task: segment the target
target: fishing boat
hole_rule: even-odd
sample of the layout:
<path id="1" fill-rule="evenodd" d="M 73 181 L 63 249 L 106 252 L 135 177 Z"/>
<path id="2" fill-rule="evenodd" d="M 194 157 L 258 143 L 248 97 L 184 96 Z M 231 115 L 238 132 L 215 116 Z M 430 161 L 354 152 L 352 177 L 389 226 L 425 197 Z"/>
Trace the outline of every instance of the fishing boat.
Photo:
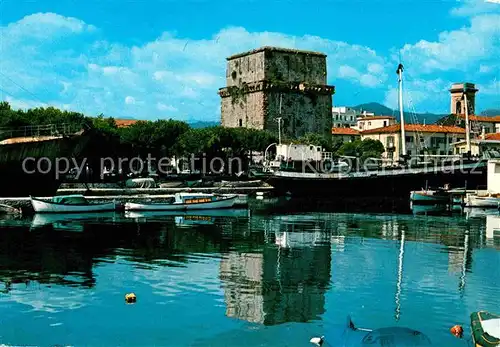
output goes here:
<path id="1" fill-rule="evenodd" d="M 471 325 L 472 337 L 475 347 L 489 347 L 500 346 L 500 315 L 493 314 L 485 311 L 481 311 L 477 312 L 473 312 L 470 317 L 471 321 Z"/>
<path id="2" fill-rule="evenodd" d="M 411 191 L 410 196 L 410 201 L 414 204 L 432 204 L 445 203 L 449 202 L 450 198 L 448 194 L 442 189 L 433 190 L 429 189 L 424 190 L 416 191 Z"/>
<path id="3" fill-rule="evenodd" d="M 368 329 L 356 327 L 348 316 L 347 326 L 343 332 L 337 336 L 324 336 L 311 338 L 309 342 L 319 347 L 334 346 L 397 346 L 401 347 L 406 346 L 428 346 L 432 345 L 431 340 L 424 334 L 419 331 L 404 327 L 388 327 L 376 329 Z"/>
<path id="4" fill-rule="evenodd" d="M 375 158 L 363 161 L 359 158 L 348 159 L 348 167 L 337 172 L 321 169 L 316 169 L 308 171 L 308 162 L 304 161 L 295 167 L 293 171 L 286 171 L 281 168 L 268 178 L 265 182 L 274 187 L 276 192 L 282 194 L 290 193 L 294 196 L 310 196 L 343 198 L 362 197 L 387 197 L 408 198 L 410 192 L 421 189 L 421 181 L 427 181 L 430 186 L 439 187 L 447 183 L 451 187 L 459 187 L 465 183 L 469 187 L 477 187 L 485 184 L 487 177 L 487 159 L 479 157 L 447 155 L 438 160 L 429 162 L 419 160 L 420 155 L 416 156 L 406 149 L 406 132 L 418 133 L 428 126 L 412 124 L 405 125 L 404 115 L 402 77 L 403 67 L 400 63 L 397 70 L 399 89 L 399 102 L 400 124 L 395 124 L 387 128 L 400 139 L 397 147 L 392 144 L 392 148 L 397 149 L 400 154 L 391 165 L 378 165 L 369 166 L 365 164 Z M 468 113 L 466 106 L 466 123 L 465 132 L 467 145 L 470 150 L 470 125 Z M 442 130 L 447 133 L 461 134 L 464 130 L 456 125 Z M 375 134 L 365 130 L 366 135 Z M 427 132 L 434 132 L 431 128 L 427 128 Z M 429 198 L 428 194 L 421 198 Z M 382 127 L 376 131 L 381 131 Z"/>
<path id="5" fill-rule="evenodd" d="M 145 210 L 143 211 L 152 210 L 196 210 L 213 209 L 230 208 L 234 206 L 239 195 L 231 195 L 227 196 L 213 194 L 197 193 L 176 193 L 173 198 L 164 203 L 135 203 L 129 202 L 125 203 L 125 210 L 129 211 L 133 210 L 137 211 Z"/>
<path id="6" fill-rule="evenodd" d="M 102 203 L 94 204 L 89 202 L 83 195 L 76 194 L 74 195 L 67 195 L 55 196 L 48 200 L 32 197 L 30 195 L 30 198 L 33 208 L 36 213 L 81 213 L 90 212 L 113 211 L 118 209 L 118 205 L 115 201 L 108 203 Z"/>

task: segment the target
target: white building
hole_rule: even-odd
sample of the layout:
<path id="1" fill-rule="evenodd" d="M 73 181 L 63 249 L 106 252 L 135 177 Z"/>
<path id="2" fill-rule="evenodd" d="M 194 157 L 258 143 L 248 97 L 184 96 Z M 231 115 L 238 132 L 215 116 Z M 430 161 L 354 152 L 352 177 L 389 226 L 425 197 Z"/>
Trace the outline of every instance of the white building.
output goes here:
<path id="1" fill-rule="evenodd" d="M 355 110 L 348 107 L 343 106 L 341 107 L 332 107 L 332 119 L 334 128 L 347 128 L 356 126 L 357 117 L 359 116 L 359 112 Z"/>
<path id="2" fill-rule="evenodd" d="M 374 129 L 391 126 L 396 123 L 395 117 L 390 116 L 361 116 L 357 118 L 357 122 L 356 129 L 360 131 L 364 131 Z"/>

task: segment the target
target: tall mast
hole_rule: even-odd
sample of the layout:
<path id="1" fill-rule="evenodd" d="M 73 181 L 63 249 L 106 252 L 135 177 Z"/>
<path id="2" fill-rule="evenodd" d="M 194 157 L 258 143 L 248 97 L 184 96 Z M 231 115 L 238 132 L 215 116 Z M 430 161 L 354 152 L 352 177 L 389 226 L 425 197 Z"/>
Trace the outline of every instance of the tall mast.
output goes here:
<path id="1" fill-rule="evenodd" d="M 402 156 L 406 156 L 406 145 L 405 128 L 404 117 L 403 104 L 403 100 L 402 79 L 403 66 L 400 62 L 397 69 L 397 73 L 399 77 L 398 81 L 399 87 L 399 109 L 400 113 L 401 133 L 401 146 Z"/>
<path id="2" fill-rule="evenodd" d="M 467 153 L 469 154 L 471 153 L 471 149 L 470 130 L 470 124 L 468 108 L 467 99 L 466 88 L 464 84 L 464 92 L 463 96 L 464 100 L 465 116 L 465 125 L 466 139 Z"/>

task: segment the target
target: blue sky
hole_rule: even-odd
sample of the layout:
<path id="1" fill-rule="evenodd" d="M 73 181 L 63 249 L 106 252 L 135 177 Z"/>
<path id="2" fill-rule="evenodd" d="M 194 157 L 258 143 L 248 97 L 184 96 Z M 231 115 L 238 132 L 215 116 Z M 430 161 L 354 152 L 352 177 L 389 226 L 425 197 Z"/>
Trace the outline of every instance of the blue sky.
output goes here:
<path id="1" fill-rule="evenodd" d="M 118 118 L 156 119 L 160 118 L 191 119 L 212 121 L 221 119 L 217 89 L 224 86 L 226 56 L 266 45 L 322 51 L 328 55 L 328 82 L 336 87 L 335 106 L 349 106 L 374 101 L 397 108 L 397 77 L 395 72 L 400 55 L 405 66 L 405 109 L 417 112 L 449 112 L 448 88 L 452 82 L 469 81 L 478 84 L 477 110 L 500 107 L 500 5 L 479 0 L 431 0 L 418 3 L 410 0 L 337 0 L 314 2 L 290 1 L 237 0 L 224 2 L 217 0 L 162 0 L 136 1 L 2 0 L 0 4 L 0 98 L 19 108 L 51 105 L 95 115 L 100 113 Z"/>

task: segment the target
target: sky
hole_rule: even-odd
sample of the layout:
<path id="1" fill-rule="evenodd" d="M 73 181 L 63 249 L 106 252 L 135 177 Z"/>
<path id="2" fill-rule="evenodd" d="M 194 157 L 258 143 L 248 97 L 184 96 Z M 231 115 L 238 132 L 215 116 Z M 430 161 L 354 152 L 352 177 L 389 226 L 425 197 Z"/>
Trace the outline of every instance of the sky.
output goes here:
<path id="1" fill-rule="evenodd" d="M 476 111 L 500 107 L 500 4 L 483 0 L 325 0 L 315 2 L 300 0 L 279 1 L 251 0 L 222 1 L 218 0 L 85 0 L 0 0 L 0 99 L 10 102 L 14 108 L 52 106 L 81 112 L 90 116 L 101 114 L 118 118 L 220 121 L 220 98 L 216 91 L 225 85 L 226 57 L 262 46 L 273 46 L 319 51 L 327 54 L 328 83 L 337 89 L 332 101 L 335 106 L 352 106 L 368 102 L 378 102 L 392 108 L 398 108 L 396 69 L 400 59 L 404 66 L 404 109 L 413 112 L 448 113 L 450 107 L 449 88 L 453 82 L 473 82 L 479 89 L 476 102 Z"/>

